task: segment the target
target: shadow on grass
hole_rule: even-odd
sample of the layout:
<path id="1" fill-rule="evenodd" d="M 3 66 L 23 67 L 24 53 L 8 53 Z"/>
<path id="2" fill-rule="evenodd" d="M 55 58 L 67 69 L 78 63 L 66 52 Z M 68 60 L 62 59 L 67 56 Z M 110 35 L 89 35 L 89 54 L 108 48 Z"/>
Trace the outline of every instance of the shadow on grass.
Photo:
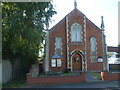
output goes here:
<path id="1" fill-rule="evenodd" d="M 26 82 L 24 81 L 11 81 L 9 82 L 8 82 L 4 84 L 2 84 L 2 87 L 5 88 L 10 88 L 23 87 L 27 86 Z"/>
<path id="2" fill-rule="evenodd" d="M 22 78 L 17 79 L 9 81 L 10 82 L 4 83 L 2 84 L 2 88 L 16 88 L 29 86 L 26 84 L 26 77 L 22 77 Z"/>

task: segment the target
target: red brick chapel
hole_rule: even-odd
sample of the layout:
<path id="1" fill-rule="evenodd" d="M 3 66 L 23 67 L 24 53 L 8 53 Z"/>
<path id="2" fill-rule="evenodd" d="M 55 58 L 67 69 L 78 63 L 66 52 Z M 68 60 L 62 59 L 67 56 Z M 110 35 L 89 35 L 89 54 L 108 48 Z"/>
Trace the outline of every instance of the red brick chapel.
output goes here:
<path id="1" fill-rule="evenodd" d="M 105 53 L 106 46 L 105 42 L 104 27 L 103 17 L 102 16 L 101 28 L 98 27 L 91 21 L 80 11 L 77 8 L 76 2 L 74 2 L 75 4 L 75 8 L 69 13 L 58 23 L 50 29 L 50 30 L 47 34 L 47 40 L 49 40 L 47 43 L 47 48 L 45 66 L 45 70 L 49 72 L 63 72 L 67 70 L 74 71 L 103 71 L 105 67 L 104 65 Z"/>

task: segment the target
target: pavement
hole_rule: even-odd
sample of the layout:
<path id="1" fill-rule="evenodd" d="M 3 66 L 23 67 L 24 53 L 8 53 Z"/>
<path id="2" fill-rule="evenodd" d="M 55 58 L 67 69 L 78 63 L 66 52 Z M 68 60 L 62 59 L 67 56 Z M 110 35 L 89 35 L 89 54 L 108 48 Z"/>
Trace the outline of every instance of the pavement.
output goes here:
<path id="1" fill-rule="evenodd" d="M 91 82 L 102 81 L 96 77 L 91 76 L 90 73 L 87 73 L 86 76 L 86 80 L 87 82 Z"/>

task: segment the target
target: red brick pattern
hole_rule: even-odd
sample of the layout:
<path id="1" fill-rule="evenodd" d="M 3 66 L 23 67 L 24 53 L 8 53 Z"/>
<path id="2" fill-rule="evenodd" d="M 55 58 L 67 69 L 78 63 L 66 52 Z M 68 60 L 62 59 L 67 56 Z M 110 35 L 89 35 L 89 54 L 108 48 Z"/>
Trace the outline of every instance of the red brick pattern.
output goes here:
<path id="1" fill-rule="evenodd" d="M 103 80 L 120 80 L 120 73 L 115 73 L 105 72 L 101 72 L 102 81 Z"/>
<path id="2" fill-rule="evenodd" d="M 62 83 L 60 84 L 70 83 L 74 83 L 85 82 L 85 74 L 84 71 L 81 75 L 77 76 L 56 76 L 52 77 L 54 76 L 50 77 L 33 77 L 29 74 L 28 76 L 27 74 L 27 84 L 58 84 Z"/>
<path id="3" fill-rule="evenodd" d="M 81 51 L 85 52 L 85 44 L 84 37 L 85 39 L 84 23 L 84 14 L 82 14 L 79 10 L 75 9 L 69 13 L 68 16 L 68 36 L 69 40 L 68 41 L 69 45 L 68 46 L 69 48 L 69 52 L 74 51 L 72 50 L 78 49 L 83 50 Z M 90 43 L 90 38 L 93 37 L 91 36 L 96 37 L 97 47 L 97 56 L 102 56 L 103 58 L 103 53 L 102 49 L 103 51 L 102 44 L 102 33 L 100 29 L 87 18 L 86 19 L 86 47 L 87 45 L 86 49 L 87 65 L 88 65 L 87 67 L 88 71 L 103 71 L 103 63 L 97 63 L 99 62 L 93 63 L 91 63 L 90 56 L 91 58 Z M 67 34 L 66 29 L 66 21 L 65 16 L 61 21 L 54 26 L 50 31 L 50 44 L 49 49 L 50 47 L 49 51 L 50 50 L 49 54 L 50 58 L 49 57 L 50 63 L 50 71 L 57 72 L 59 68 L 52 68 L 51 65 L 51 58 L 55 53 L 55 38 L 57 37 L 61 37 L 62 39 L 62 48 L 63 56 L 62 54 L 63 60 L 61 70 L 64 71 L 67 69 L 67 59 L 66 61 L 67 55 L 67 47 L 66 32 Z M 74 23 L 79 23 L 81 25 L 82 29 L 82 42 L 79 42 L 77 43 L 81 45 L 70 45 L 75 43 L 71 42 L 71 25 Z"/>

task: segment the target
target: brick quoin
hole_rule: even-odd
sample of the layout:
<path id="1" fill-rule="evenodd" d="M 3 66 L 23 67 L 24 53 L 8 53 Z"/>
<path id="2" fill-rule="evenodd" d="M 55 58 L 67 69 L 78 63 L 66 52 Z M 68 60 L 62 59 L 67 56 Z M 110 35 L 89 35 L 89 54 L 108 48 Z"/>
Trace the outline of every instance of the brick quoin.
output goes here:
<path id="1" fill-rule="evenodd" d="M 77 43 L 81 45 L 68 45 L 69 49 L 69 53 L 76 49 L 79 49 L 83 51 L 84 53 L 85 51 L 85 43 L 84 38 L 85 40 L 84 22 L 84 17 L 85 15 L 77 9 L 74 9 L 52 28 L 50 30 L 49 37 L 50 41 L 49 46 L 49 58 L 50 62 L 49 65 L 50 71 L 57 72 L 59 68 L 52 68 L 51 65 L 51 58 L 55 53 L 55 38 L 57 37 L 61 37 L 62 39 L 62 50 L 63 54 L 62 57 L 63 57 L 61 70 L 64 71 L 67 69 L 67 45 L 66 32 L 67 34 L 66 29 L 66 16 L 68 16 L 68 42 L 69 44 L 73 44 L 75 43 L 71 42 L 71 25 L 75 23 L 77 23 L 81 25 L 82 29 L 82 42 L 79 42 Z M 87 18 L 86 19 L 86 51 L 87 63 L 88 71 L 103 71 L 103 62 L 98 62 L 92 63 L 90 59 L 91 55 L 90 44 L 90 39 L 91 37 L 95 37 L 96 39 L 97 45 L 96 43 L 97 51 L 97 57 L 99 56 L 103 57 L 103 53 L 102 40 L 102 31 L 93 23 Z"/>

